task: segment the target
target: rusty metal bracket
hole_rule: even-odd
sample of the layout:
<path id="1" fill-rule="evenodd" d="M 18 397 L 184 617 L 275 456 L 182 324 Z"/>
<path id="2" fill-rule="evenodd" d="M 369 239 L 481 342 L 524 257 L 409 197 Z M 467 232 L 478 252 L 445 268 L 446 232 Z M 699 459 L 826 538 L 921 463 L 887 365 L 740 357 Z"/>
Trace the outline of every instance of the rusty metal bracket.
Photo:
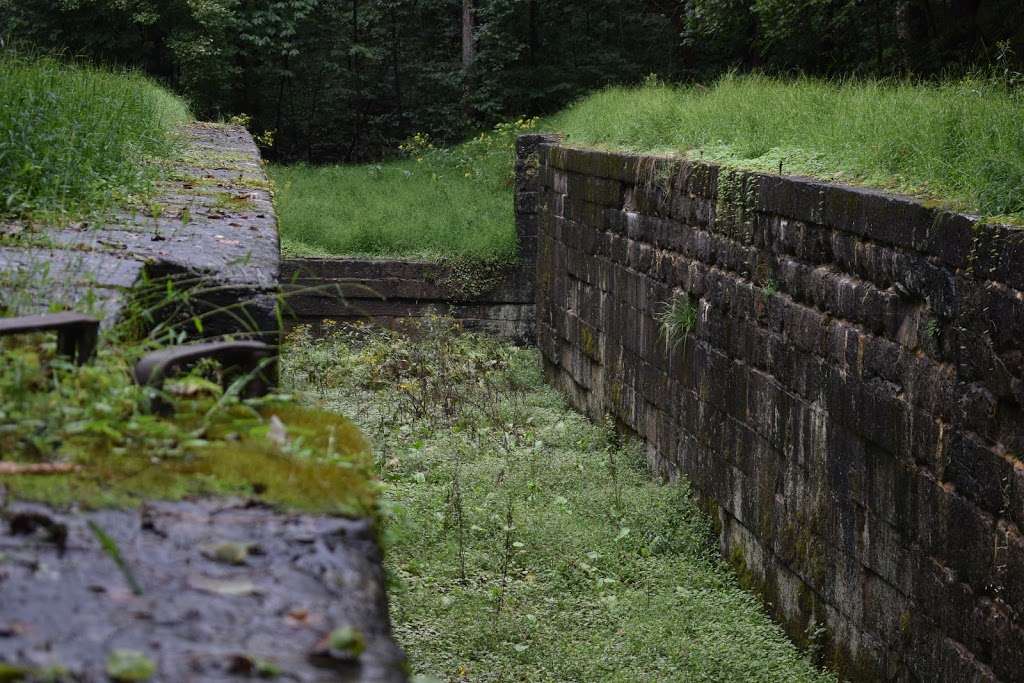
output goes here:
<path id="1" fill-rule="evenodd" d="M 67 356 L 81 366 L 92 359 L 96 351 L 100 321 L 92 317 L 72 312 L 59 313 L 7 318 L 0 318 L 0 336 L 7 336 L 52 331 L 57 331 L 57 350 L 59 354 Z"/>
<path id="2" fill-rule="evenodd" d="M 160 389 L 168 376 L 203 359 L 214 358 L 226 369 L 236 369 L 251 376 L 242 391 L 242 397 L 251 398 L 266 395 L 276 383 L 276 349 L 268 344 L 252 341 L 225 341 L 189 344 L 165 348 L 148 354 L 138 361 L 132 373 L 137 384 Z M 164 400 L 157 398 L 150 407 L 156 412 L 167 413 L 172 409 Z"/>

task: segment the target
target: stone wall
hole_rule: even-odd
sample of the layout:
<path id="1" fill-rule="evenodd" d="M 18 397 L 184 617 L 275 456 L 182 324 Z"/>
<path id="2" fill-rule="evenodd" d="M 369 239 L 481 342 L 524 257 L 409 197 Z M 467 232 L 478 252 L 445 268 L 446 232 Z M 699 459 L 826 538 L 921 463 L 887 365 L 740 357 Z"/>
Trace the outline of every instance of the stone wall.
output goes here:
<path id="1" fill-rule="evenodd" d="M 434 313 L 450 316 L 460 321 L 465 329 L 489 333 L 520 343 L 532 343 L 535 339 L 535 279 L 538 223 L 536 186 L 540 145 L 550 140 L 544 136 L 521 136 L 517 143 L 515 211 L 519 261 L 506 267 L 480 267 L 470 263 L 445 263 L 408 259 L 292 258 L 283 261 L 281 279 L 284 284 L 286 320 L 289 325 L 306 324 L 316 327 L 326 321 L 365 321 L 392 327 Z"/>
<path id="2" fill-rule="evenodd" d="M 535 309 L 532 270 L 521 263 L 506 267 L 480 268 L 469 265 L 455 266 L 426 261 L 340 258 L 291 258 L 282 262 L 286 319 L 289 325 L 308 324 L 315 327 L 327 320 L 341 322 L 364 321 L 392 327 L 435 313 L 454 317 L 468 330 L 486 332 L 521 342 L 533 341 Z"/>
<path id="3" fill-rule="evenodd" d="M 538 227 L 537 330 L 548 376 L 579 407 L 595 417 L 608 413 L 647 441 L 652 466 L 664 477 L 686 475 L 716 523 L 722 552 L 797 641 L 811 646 L 841 676 L 855 680 L 1024 680 L 1024 462 L 1024 230 L 987 224 L 903 198 L 797 178 L 737 172 L 706 164 L 575 149 L 535 136 L 522 140 L 521 166 L 531 171 L 518 188 L 523 221 Z M 668 335 L 662 318 L 674 301 L 677 322 Z"/>

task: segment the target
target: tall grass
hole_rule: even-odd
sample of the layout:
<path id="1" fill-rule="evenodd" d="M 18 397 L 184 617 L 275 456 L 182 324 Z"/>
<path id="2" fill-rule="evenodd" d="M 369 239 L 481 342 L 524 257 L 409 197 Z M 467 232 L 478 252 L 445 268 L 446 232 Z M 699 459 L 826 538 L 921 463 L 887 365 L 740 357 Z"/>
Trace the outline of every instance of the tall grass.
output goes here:
<path id="1" fill-rule="evenodd" d="M 976 78 L 938 84 L 852 80 L 831 82 L 802 78 L 787 81 L 769 77 L 728 75 L 710 87 L 653 85 L 636 88 L 613 87 L 588 97 L 544 122 L 543 128 L 563 132 L 568 142 L 623 150 L 670 153 L 723 162 L 755 170 L 778 171 L 780 161 L 784 172 L 868 185 L 944 200 L 956 208 L 1024 219 L 1024 93 L 988 79 Z"/>
<path id="2" fill-rule="evenodd" d="M 165 156 L 173 150 L 174 128 L 190 118 L 186 104 L 139 73 L 115 72 L 87 66 L 66 64 L 51 58 L 31 58 L 0 50 L 0 214 L 17 217 L 77 213 L 105 206 L 125 195 L 143 188 L 149 174 L 144 163 L 147 158 Z"/>
<path id="3" fill-rule="evenodd" d="M 591 95 L 534 127 L 563 133 L 569 143 L 636 152 L 674 154 L 758 170 L 802 175 L 887 189 L 937 200 L 955 209 L 973 211 L 1017 222 L 1024 220 L 1024 93 L 992 79 L 976 78 L 938 84 L 861 80 L 829 81 L 728 75 L 711 86 L 673 86 L 650 83 L 640 87 L 614 87 Z M 436 256 L 450 254 L 508 254 L 515 244 L 511 194 L 507 182 L 512 162 L 511 154 L 489 154 L 479 173 L 466 177 L 450 160 L 471 156 L 478 139 L 448 150 L 431 150 L 416 161 L 357 167 L 275 167 L 270 171 L 280 187 L 278 198 L 285 244 L 290 250 L 307 253 Z"/>
<path id="4" fill-rule="evenodd" d="M 503 260 L 513 258 L 516 252 L 516 239 L 511 217 L 511 190 L 472 179 L 437 163 L 400 161 L 370 166 L 270 166 L 269 172 L 276 189 L 276 204 L 280 215 L 283 247 L 286 254 L 327 255 L 333 254 L 436 258 L 459 256 Z"/>
<path id="5" fill-rule="evenodd" d="M 512 215 L 512 193 L 515 137 L 536 125 L 535 119 L 522 119 L 501 125 L 453 148 L 436 148 L 427 136 L 420 133 L 401 146 L 409 160 L 359 166 L 272 166 L 269 173 L 275 183 L 285 252 L 304 254 L 343 254 L 398 257 L 461 258 L 496 261 L 511 261 L 517 254 L 517 240 Z"/>

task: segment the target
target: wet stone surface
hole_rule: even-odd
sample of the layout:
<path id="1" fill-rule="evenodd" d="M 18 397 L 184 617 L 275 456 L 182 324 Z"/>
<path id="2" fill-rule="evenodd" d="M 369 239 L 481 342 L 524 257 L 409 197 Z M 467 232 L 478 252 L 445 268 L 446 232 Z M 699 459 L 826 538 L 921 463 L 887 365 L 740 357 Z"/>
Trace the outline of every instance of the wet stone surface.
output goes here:
<path id="1" fill-rule="evenodd" d="M 44 312 L 55 304 L 102 316 L 106 327 L 122 315 L 128 291 L 139 284 L 145 271 L 154 276 L 172 275 L 218 294 L 208 304 L 212 308 L 242 301 L 249 326 L 261 331 L 276 332 L 275 298 L 279 272 L 279 240 L 269 185 L 252 138 L 242 127 L 197 123 L 187 126 L 182 157 L 171 164 L 150 201 L 103 217 L 58 228 L 0 222 L 0 302 L 24 314 Z M 213 321 L 209 334 L 238 331 Z M 27 289 L 33 290 L 30 297 L 22 293 Z"/>
<path id="2" fill-rule="evenodd" d="M 242 680 L 261 676 L 283 681 L 403 681 L 403 655 L 390 636 L 380 554 L 369 522 L 331 517 L 286 514 L 240 500 L 147 504 L 138 510 L 56 513 L 45 507 L 14 503 L 0 511 L 0 662 L 36 670 L 59 666 L 68 672 L 67 681 L 107 681 L 111 655 L 120 650 L 140 653 L 156 667 L 152 680 L 171 683 Z M 340 633 L 346 643 L 355 639 L 366 648 L 336 649 Z"/>

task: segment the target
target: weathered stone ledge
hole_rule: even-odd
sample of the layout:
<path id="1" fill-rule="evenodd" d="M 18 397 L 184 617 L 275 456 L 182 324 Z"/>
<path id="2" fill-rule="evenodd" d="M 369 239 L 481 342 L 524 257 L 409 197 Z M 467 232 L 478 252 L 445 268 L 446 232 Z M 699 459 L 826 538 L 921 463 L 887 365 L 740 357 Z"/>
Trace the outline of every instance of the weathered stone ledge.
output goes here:
<path id="1" fill-rule="evenodd" d="M 154 681 L 223 681 L 265 678 L 313 683 L 335 681 L 404 682 L 404 655 L 391 639 L 380 554 L 373 529 L 367 521 L 307 515 L 286 515 L 252 503 L 227 500 L 147 504 L 141 510 L 61 513 L 42 507 L 15 503 L 3 511 L 0 547 L 4 560 L 0 568 L 0 662 L 35 669 L 62 667 L 75 681 L 107 682 L 106 663 L 116 649 L 142 652 L 155 667 Z M 367 646 L 360 656 L 330 655 L 322 642 L 332 630 L 349 627 L 358 632 Z M 118 550 L 124 568 L 119 568 L 90 525 L 102 530 Z"/>
<path id="2" fill-rule="evenodd" d="M 209 314 L 205 334 L 255 333 L 276 339 L 277 323 L 275 312 L 279 263 L 279 241 L 269 185 L 252 137 L 241 127 L 196 123 L 183 130 L 186 141 L 181 159 L 174 161 L 152 199 L 144 205 L 62 228 L 13 224 L 0 225 L 0 302 L 21 313 L 44 312 L 58 306 L 100 315 L 107 328 L 127 314 L 131 294 L 148 280 L 169 276 L 197 293 L 192 314 Z M 208 312 L 227 308 L 222 316 Z"/>

